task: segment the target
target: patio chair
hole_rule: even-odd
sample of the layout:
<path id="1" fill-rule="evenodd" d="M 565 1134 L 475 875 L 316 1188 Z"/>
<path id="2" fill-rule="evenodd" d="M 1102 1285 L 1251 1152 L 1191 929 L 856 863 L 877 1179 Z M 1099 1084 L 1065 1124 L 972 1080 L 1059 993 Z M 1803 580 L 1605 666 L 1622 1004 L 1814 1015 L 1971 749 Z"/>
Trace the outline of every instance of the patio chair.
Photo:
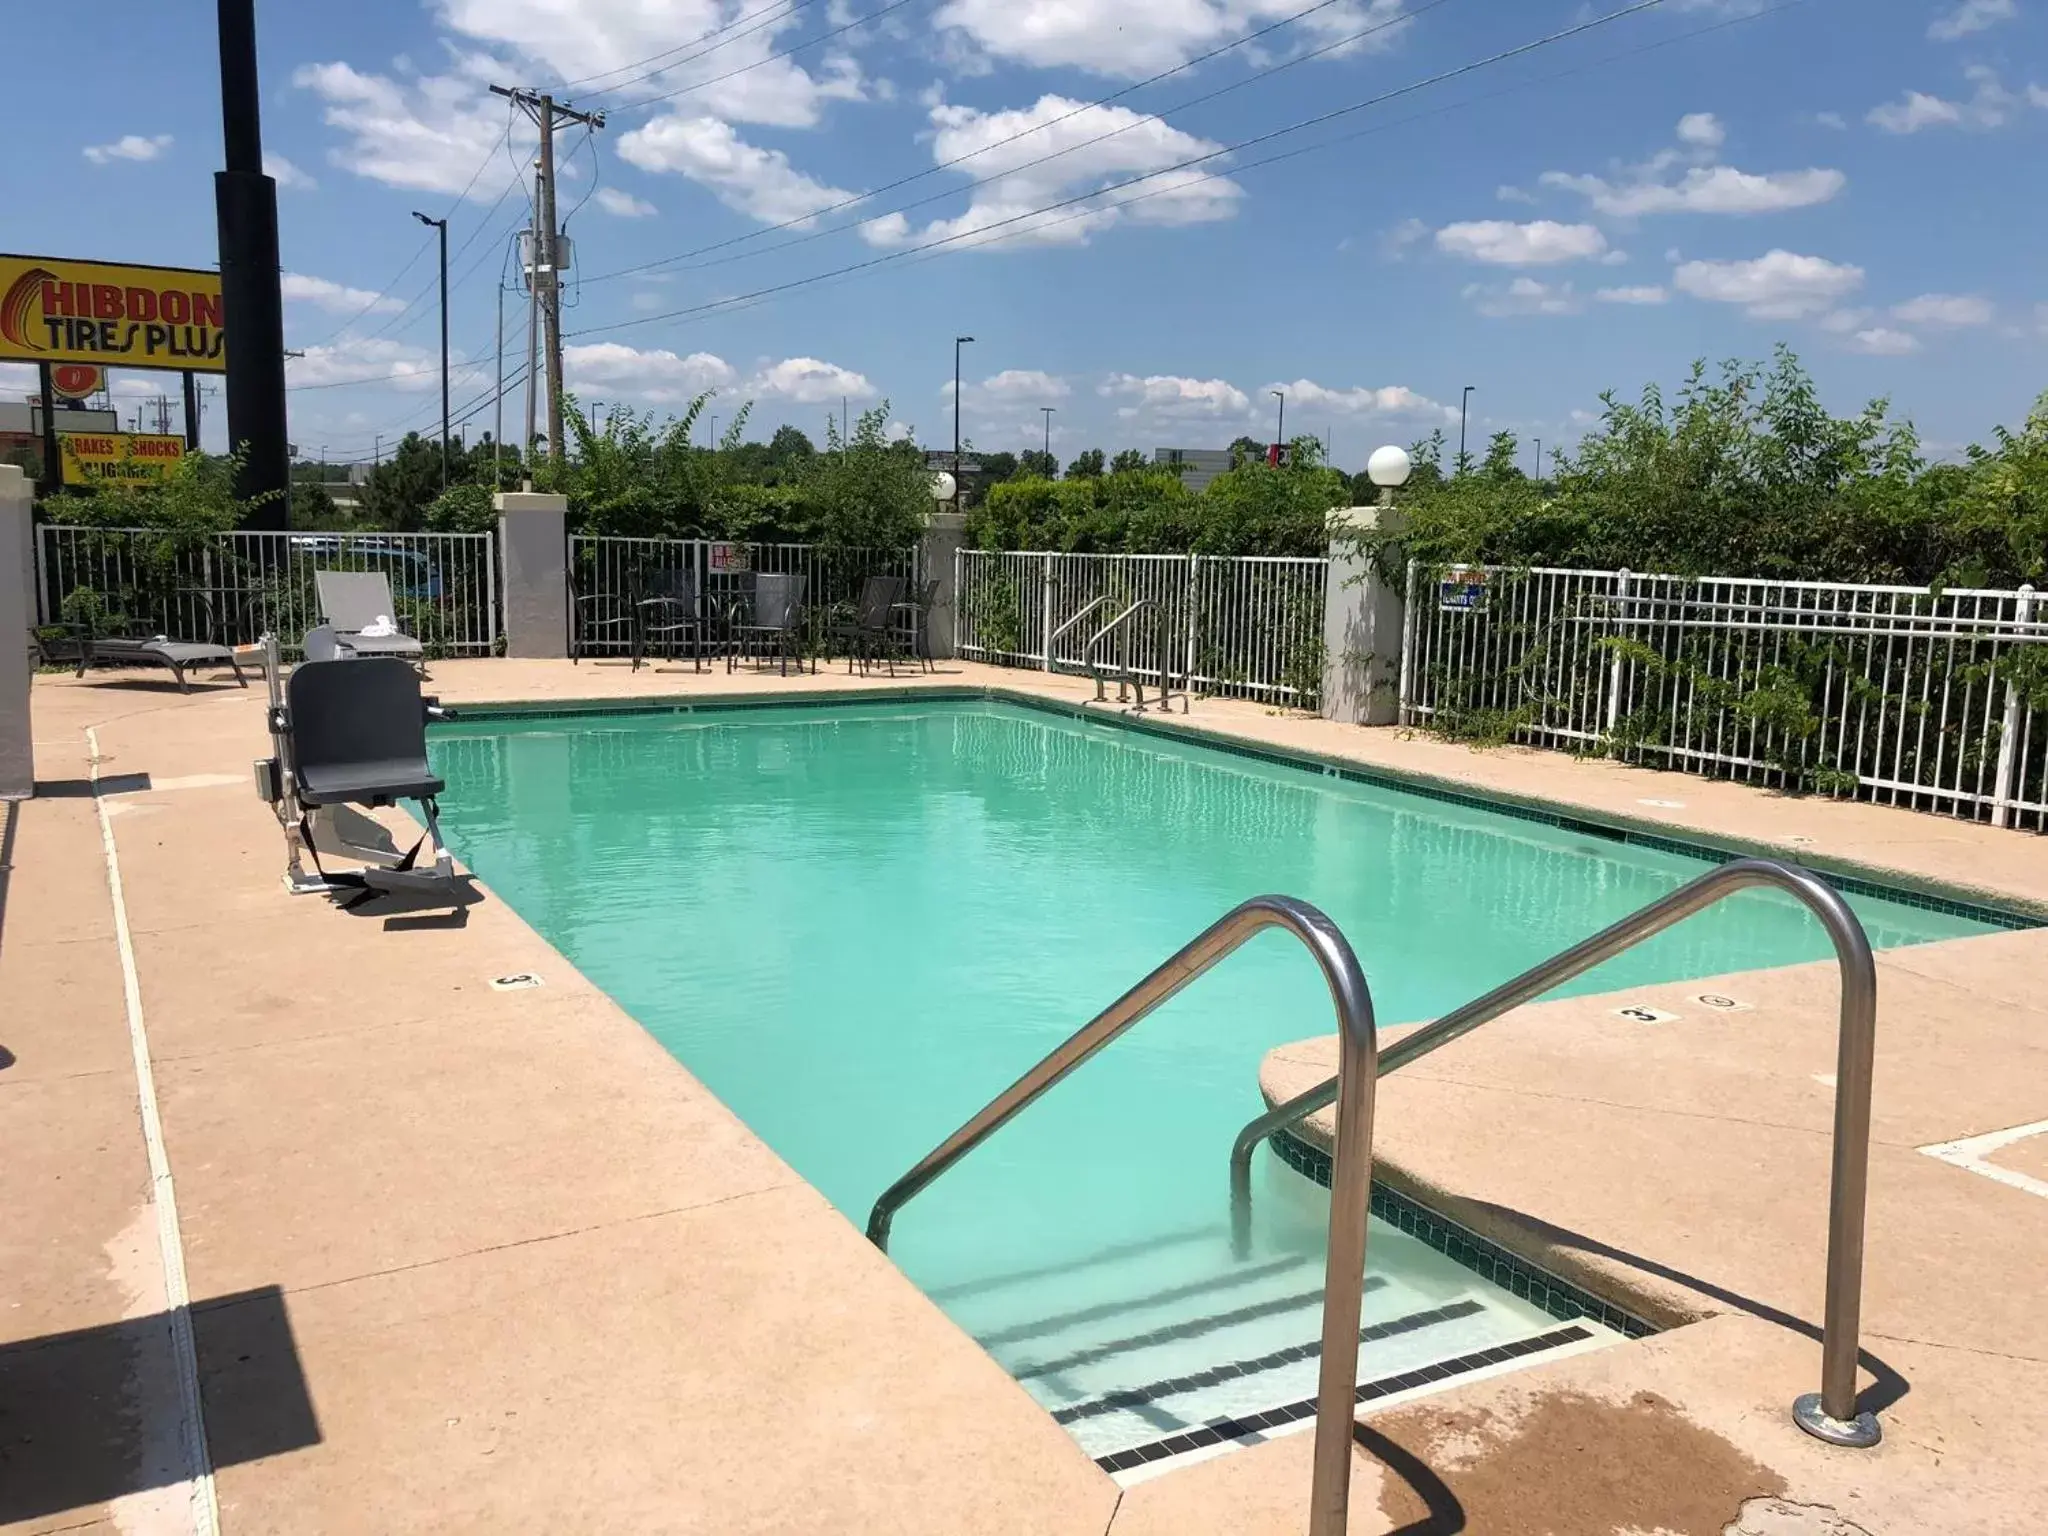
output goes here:
<path id="1" fill-rule="evenodd" d="M 638 668 L 642 650 L 651 650 L 655 640 L 667 641 L 669 660 L 675 660 L 675 643 L 679 636 L 688 636 L 693 644 L 692 658 L 695 670 L 703 671 L 708 625 L 700 611 L 694 576 L 689 570 L 671 568 L 656 571 L 647 585 L 647 592 L 635 604 L 641 640 L 635 651 L 634 670 Z"/>
<path id="2" fill-rule="evenodd" d="M 316 570 L 314 574 L 319 604 L 325 624 L 332 629 L 341 655 L 345 658 L 380 656 L 417 660 L 424 656 L 421 641 L 400 631 L 393 616 L 396 610 L 388 576 L 382 571 L 353 572 Z"/>
<path id="3" fill-rule="evenodd" d="M 858 658 L 863 673 L 878 654 L 885 659 L 893 677 L 894 665 L 892 625 L 907 584 L 903 577 L 875 575 L 867 577 L 852 615 L 829 626 L 826 637 L 846 643 L 849 674 Z"/>
<path id="4" fill-rule="evenodd" d="M 421 695 L 418 673 L 399 657 L 369 657 L 356 660 L 305 662 L 292 671 L 284 696 L 272 668 L 270 725 L 275 755 L 255 764 L 259 793 L 272 804 L 285 830 L 288 854 L 286 885 L 293 893 L 355 891 L 348 906 L 398 891 L 454 894 L 453 863 L 439 832 L 436 796 L 446 787 L 427 762 L 425 724 L 436 704 Z M 385 807 L 405 798 L 420 804 L 426 831 L 405 854 L 349 842 L 332 813 L 341 806 Z M 315 821 L 326 823 L 331 850 L 364 862 L 362 871 L 325 872 L 315 838 Z M 300 852 L 312 859 L 314 874 L 305 873 Z"/>
<path id="5" fill-rule="evenodd" d="M 602 640 L 616 643 L 622 631 L 637 670 L 642 650 L 641 615 L 638 604 L 643 591 L 638 570 L 628 571 L 625 580 L 625 593 L 578 591 L 575 573 L 572 566 L 570 582 L 572 633 L 570 651 L 572 663 L 577 663 L 593 643 Z"/>
<path id="6" fill-rule="evenodd" d="M 168 666 L 181 693 L 190 694 L 186 668 L 208 665 L 231 667 L 238 684 L 246 689 L 248 683 L 233 649 L 221 644 L 173 640 L 164 635 L 96 634 L 90 625 L 68 623 L 36 627 L 31 631 L 41 660 L 48 665 L 72 665 L 80 678 L 92 666 Z"/>
<path id="7" fill-rule="evenodd" d="M 736 607 L 729 629 L 733 644 L 727 655 L 728 671 L 732 670 L 737 652 L 751 643 L 770 648 L 780 659 L 782 674 L 787 676 L 789 660 L 795 659 L 800 672 L 803 664 L 802 648 L 807 578 L 804 574 L 759 573 L 754 577 L 752 594 L 743 607 Z"/>
<path id="8" fill-rule="evenodd" d="M 929 625 L 931 614 L 936 604 L 940 583 L 936 578 L 920 584 L 911 596 L 895 605 L 896 611 L 908 617 L 913 630 L 913 656 L 927 672 L 935 670 L 931 652 Z"/>

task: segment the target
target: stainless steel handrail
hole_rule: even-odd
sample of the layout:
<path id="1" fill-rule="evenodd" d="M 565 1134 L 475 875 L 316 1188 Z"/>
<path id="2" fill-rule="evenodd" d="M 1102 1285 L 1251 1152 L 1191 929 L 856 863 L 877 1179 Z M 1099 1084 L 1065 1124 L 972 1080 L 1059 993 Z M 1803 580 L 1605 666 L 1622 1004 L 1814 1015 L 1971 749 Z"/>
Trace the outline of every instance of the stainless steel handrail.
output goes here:
<path id="1" fill-rule="evenodd" d="M 1334 923 L 1315 907 L 1288 897 L 1262 896 L 1246 901 L 1220 919 L 1023 1075 L 880 1195 L 868 1220 L 867 1237 L 885 1252 L 895 1212 L 1021 1111 L 1143 1018 L 1258 933 L 1271 927 L 1285 928 L 1310 951 L 1324 974 L 1340 1026 L 1336 1154 L 1333 1165 L 1309 1536 L 1341 1536 L 1346 1527 L 1369 1196 L 1376 1037 L 1370 990 L 1354 951 Z"/>
<path id="2" fill-rule="evenodd" d="M 1806 1431 L 1832 1444 L 1859 1447 L 1876 1445 L 1882 1432 L 1874 1413 L 1855 1408 L 1876 1008 L 1875 962 L 1863 927 L 1839 892 L 1809 870 L 1771 860 L 1738 859 L 1710 871 L 1672 893 L 1385 1048 L 1379 1055 L 1378 1072 L 1390 1073 L 1743 889 L 1770 885 L 1794 895 L 1814 913 L 1834 945 L 1841 978 L 1821 1391 L 1795 1400 L 1793 1417 Z M 1339 1094 L 1340 1078 L 1332 1078 L 1253 1119 L 1238 1136 L 1230 1154 L 1233 1221 L 1240 1252 L 1249 1244 L 1250 1159 L 1267 1136 L 1330 1104 Z"/>
<path id="3" fill-rule="evenodd" d="M 1051 672 L 1056 670 L 1055 653 L 1058 641 L 1090 615 L 1110 603 L 1113 599 L 1106 594 L 1091 600 L 1053 631 L 1046 644 L 1043 670 Z M 1084 666 L 1086 663 L 1086 652 L 1084 647 Z"/>
<path id="4" fill-rule="evenodd" d="M 1134 601 L 1092 636 L 1083 650 L 1083 658 L 1096 684 L 1096 702 L 1104 701 L 1103 674 L 1095 659 L 1097 648 L 1140 613 L 1150 610 L 1158 616 L 1158 631 L 1155 644 L 1159 665 L 1159 708 L 1163 713 L 1170 709 L 1170 682 L 1165 633 L 1166 615 L 1164 607 L 1156 600 L 1147 598 Z M 1144 712 L 1143 677 L 1130 665 L 1127 630 L 1126 643 L 1124 658 L 1119 673 L 1119 703 L 1125 699 L 1125 687 L 1127 683 L 1136 690 L 1135 711 Z M 1184 713 L 1186 709 L 1186 695 L 1184 690 Z"/>

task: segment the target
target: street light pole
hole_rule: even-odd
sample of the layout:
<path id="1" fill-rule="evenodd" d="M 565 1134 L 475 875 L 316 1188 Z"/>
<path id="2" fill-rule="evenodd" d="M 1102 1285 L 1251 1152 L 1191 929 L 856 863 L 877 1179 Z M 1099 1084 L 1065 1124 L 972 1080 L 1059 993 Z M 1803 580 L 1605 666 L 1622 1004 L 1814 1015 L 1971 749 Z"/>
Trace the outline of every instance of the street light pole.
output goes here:
<path id="1" fill-rule="evenodd" d="M 1045 431 L 1044 442 L 1044 456 L 1049 463 L 1053 460 L 1050 451 L 1050 416 L 1055 413 L 1057 408 L 1051 407 L 1040 407 L 1044 420 Z"/>
<path id="2" fill-rule="evenodd" d="M 1540 482 L 1542 474 L 1541 440 L 1539 436 L 1535 441 L 1535 452 L 1536 470 L 1535 479 Z"/>
<path id="3" fill-rule="evenodd" d="M 1463 386 L 1460 413 L 1460 443 L 1458 460 L 1455 472 L 1462 473 L 1466 467 L 1467 447 L 1466 427 L 1469 398 L 1476 386 Z"/>
<path id="4" fill-rule="evenodd" d="M 438 229 L 439 266 L 442 420 L 442 489 L 444 494 L 448 488 L 450 469 L 449 355 L 447 250 L 448 222 L 446 218 L 436 219 L 415 210 L 413 216 L 424 225 Z"/>
<path id="5" fill-rule="evenodd" d="M 973 336 L 955 336 L 955 369 L 953 403 L 954 427 L 953 438 L 954 512 L 959 512 L 962 490 L 961 461 L 961 346 L 974 342 Z"/>
<path id="6" fill-rule="evenodd" d="M 1285 450 L 1284 421 L 1285 391 L 1276 389 L 1269 392 L 1279 401 L 1275 445 L 1276 449 Z"/>

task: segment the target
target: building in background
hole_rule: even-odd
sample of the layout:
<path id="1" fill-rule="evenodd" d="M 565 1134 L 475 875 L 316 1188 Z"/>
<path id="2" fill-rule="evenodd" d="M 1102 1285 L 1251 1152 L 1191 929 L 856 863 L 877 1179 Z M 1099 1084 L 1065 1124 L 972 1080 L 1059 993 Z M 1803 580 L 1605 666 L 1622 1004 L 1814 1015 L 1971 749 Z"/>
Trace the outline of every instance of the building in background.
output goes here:
<path id="1" fill-rule="evenodd" d="M 1218 476 L 1231 469 L 1231 453 L 1230 449 L 1190 449 L 1161 447 L 1154 450 L 1154 463 L 1159 466 L 1178 470 L 1189 491 L 1200 493 Z"/>
<path id="2" fill-rule="evenodd" d="M 0 401 L 0 461 L 24 466 L 37 476 L 41 475 L 43 410 L 40 396 L 30 396 L 18 402 Z M 59 406 L 55 422 L 58 432 L 115 432 L 119 430 L 119 419 L 116 410 Z"/>

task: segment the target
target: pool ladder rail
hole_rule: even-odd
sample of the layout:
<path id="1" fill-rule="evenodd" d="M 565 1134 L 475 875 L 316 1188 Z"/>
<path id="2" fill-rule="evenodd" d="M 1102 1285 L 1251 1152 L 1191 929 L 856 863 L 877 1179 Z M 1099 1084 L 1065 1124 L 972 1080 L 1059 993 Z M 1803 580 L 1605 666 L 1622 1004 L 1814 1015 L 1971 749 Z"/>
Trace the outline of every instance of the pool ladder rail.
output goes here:
<path id="1" fill-rule="evenodd" d="M 1083 650 L 1083 659 L 1095 682 L 1095 702 L 1105 702 L 1105 669 L 1100 658 L 1105 644 L 1116 637 L 1122 640 L 1115 668 L 1118 684 L 1117 702 L 1125 703 L 1131 696 L 1126 687 L 1136 692 L 1129 713 L 1146 713 L 1144 672 L 1132 664 L 1132 640 L 1140 615 L 1153 615 L 1154 655 L 1158 680 L 1158 711 L 1170 714 L 1171 699 L 1167 611 L 1155 598 L 1135 600 L 1091 636 Z M 1183 714 L 1189 712 L 1188 692 L 1182 689 Z"/>
<path id="2" fill-rule="evenodd" d="M 872 1209 L 866 1235 L 885 1252 L 896 1212 L 1039 1097 L 1259 932 L 1278 926 L 1293 934 L 1314 956 L 1329 988 L 1340 1031 L 1337 1076 L 1251 1121 L 1235 1141 L 1231 1157 L 1232 1224 L 1242 1251 L 1249 1240 L 1250 1156 L 1267 1136 L 1334 1102 L 1336 1109 L 1309 1536 L 1343 1536 L 1347 1515 L 1371 1172 L 1371 1142 L 1376 1080 L 1741 890 L 1768 885 L 1792 894 L 1812 911 L 1833 943 L 1841 978 L 1821 1391 L 1797 1398 L 1791 1414 L 1800 1427 L 1827 1444 L 1872 1447 L 1882 1435 L 1874 1412 L 1857 1409 L 1856 1388 L 1876 1003 L 1876 969 L 1866 933 L 1840 893 L 1809 870 L 1775 861 L 1744 858 L 1726 863 L 1379 1052 L 1369 985 L 1351 946 L 1331 919 L 1310 904 L 1284 896 L 1258 896 L 1230 911 L 1052 1051 L 883 1192 Z"/>

